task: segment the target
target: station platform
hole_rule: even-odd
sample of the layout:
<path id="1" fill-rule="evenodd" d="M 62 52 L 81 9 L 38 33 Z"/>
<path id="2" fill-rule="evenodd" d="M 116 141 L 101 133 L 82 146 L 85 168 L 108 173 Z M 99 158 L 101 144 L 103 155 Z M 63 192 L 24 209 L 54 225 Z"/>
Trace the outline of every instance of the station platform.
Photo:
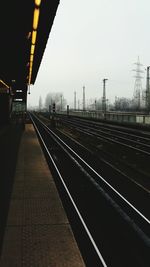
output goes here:
<path id="1" fill-rule="evenodd" d="M 52 176 L 46 161 L 34 129 L 32 124 L 26 124 L 22 134 L 19 149 L 17 162 L 11 195 L 7 219 L 1 251 L 0 263 L 0 267 L 84 267 L 85 265 L 79 250 L 66 215 Z"/>

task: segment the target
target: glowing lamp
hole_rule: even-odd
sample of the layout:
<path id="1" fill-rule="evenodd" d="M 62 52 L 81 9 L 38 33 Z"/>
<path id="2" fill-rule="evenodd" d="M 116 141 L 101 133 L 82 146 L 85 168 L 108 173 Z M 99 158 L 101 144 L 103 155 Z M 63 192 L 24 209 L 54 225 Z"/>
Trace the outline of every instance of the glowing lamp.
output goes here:
<path id="1" fill-rule="evenodd" d="M 33 62 L 33 55 L 31 53 L 30 58 L 30 62 Z"/>
<path id="2" fill-rule="evenodd" d="M 34 10 L 33 21 L 33 29 L 36 30 L 37 30 L 39 18 L 39 14 L 40 12 L 39 8 L 35 8 Z"/>
<path id="3" fill-rule="evenodd" d="M 41 0 L 35 0 L 35 4 L 36 6 L 40 6 L 41 2 Z"/>
<path id="4" fill-rule="evenodd" d="M 31 45 L 31 54 L 33 55 L 34 54 L 35 46 L 36 45 Z"/>
<path id="5" fill-rule="evenodd" d="M 35 44 L 37 35 L 37 31 L 34 31 L 33 29 L 32 36 L 32 44 Z"/>

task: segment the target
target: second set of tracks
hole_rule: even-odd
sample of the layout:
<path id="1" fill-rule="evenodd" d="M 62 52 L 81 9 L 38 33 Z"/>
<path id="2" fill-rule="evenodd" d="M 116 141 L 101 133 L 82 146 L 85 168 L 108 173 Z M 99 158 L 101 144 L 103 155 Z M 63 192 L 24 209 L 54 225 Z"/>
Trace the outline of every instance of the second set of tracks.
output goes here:
<path id="1" fill-rule="evenodd" d="M 98 158 L 83 146 L 59 132 L 48 127 L 35 115 L 31 114 L 31 118 L 50 161 L 53 166 L 60 192 L 65 200 L 65 204 L 68 209 L 68 216 L 70 216 L 76 237 L 87 266 L 123 266 L 140 266 L 145 267 L 149 266 L 149 251 L 150 247 L 149 226 L 149 209 L 147 206 L 149 199 L 148 191 L 144 191 L 142 187 L 135 186 L 130 180 L 120 176 L 118 178 L 114 170 L 105 177 L 101 175 L 103 167 L 106 168 Z"/>
<path id="2" fill-rule="evenodd" d="M 71 130 L 80 142 L 80 141 L 88 147 L 104 160 L 110 163 L 115 168 L 122 169 L 123 172 L 128 172 L 128 176 L 136 182 L 140 186 L 144 188 L 148 192 L 150 192 L 150 168 L 148 163 L 150 156 L 150 135 L 148 131 L 141 130 L 127 127 L 122 127 L 118 125 L 112 125 L 105 123 L 99 122 L 89 121 L 85 119 L 81 118 L 63 116 L 59 116 L 59 123 L 61 122 L 62 126 L 67 128 Z"/>

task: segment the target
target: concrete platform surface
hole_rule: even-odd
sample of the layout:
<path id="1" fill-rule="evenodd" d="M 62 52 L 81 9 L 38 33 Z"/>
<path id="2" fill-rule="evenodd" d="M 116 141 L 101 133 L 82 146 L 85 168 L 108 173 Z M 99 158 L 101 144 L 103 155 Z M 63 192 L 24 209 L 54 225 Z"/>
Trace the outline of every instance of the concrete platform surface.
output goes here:
<path id="1" fill-rule="evenodd" d="M 84 267 L 85 265 L 75 240 L 56 188 L 53 178 L 48 167 L 32 124 L 26 124 L 25 130 L 22 136 L 19 152 L 13 188 L 5 232 L 0 261 L 0 267 Z"/>

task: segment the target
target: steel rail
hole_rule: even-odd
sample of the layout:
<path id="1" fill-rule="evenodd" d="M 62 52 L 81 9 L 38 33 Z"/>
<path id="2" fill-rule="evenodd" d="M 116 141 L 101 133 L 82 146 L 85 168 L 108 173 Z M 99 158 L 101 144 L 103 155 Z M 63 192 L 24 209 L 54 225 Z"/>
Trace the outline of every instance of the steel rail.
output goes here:
<path id="1" fill-rule="evenodd" d="M 112 168 L 125 177 L 135 184 L 143 190 L 147 192 L 149 194 L 150 194 L 150 190 L 149 190 L 146 188 L 141 184 L 132 178 L 130 177 L 125 173 L 121 170 L 119 169 L 114 165 L 113 165 L 105 159 L 104 158 L 102 159 L 101 157 L 101 161 L 104 162 L 104 163 Z M 79 145 L 77 146 L 80 146 L 89 151 L 83 144 L 79 142 L 75 139 L 70 136 L 68 137 Z M 89 133 L 87 132 L 88 135 L 92 136 L 91 133 Z M 67 134 L 63 133 L 63 134 L 67 136 Z M 104 154 L 104 151 L 103 152 Z"/>
<path id="2" fill-rule="evenodd" d="M 90 231 L 87 226 L 80 212 L 71 195 L 71 194 L 68 189 L 66 183 L 65 183 L 61 174 L 59 170 L 50 153 L 40 133 L 33 119 L 32 120 L 32 116 L 30 116 L 30 117 L 35 128 L 38 133 L 39 136 L 46 151 L 52 163 L 55 168 L 60 179 L 67 193 L 72 204 L 76 211 L 83 226 L 93 246 L 95 250 L 97 255 L 101 262 L 103 266 L 103 267 L 107 267 L 106 261 L 104 259 L 95 242 Z"/>
<path id="3" fill-rule="evenodd" d="M 133 149 L 139 152 L 147 155 L 150 156 L 150 152 L 148 152 L 139 148 L 134 147 L 134 146 L 123 143 L 108 137 L 105 137 L 99 134 L 95 133 L 92 133 L 91 131 L 91 135 L 96 136 L 101 138 L 112 142 L 123 146 L 127 147 L 131 149 Z M 88 132 L 84 129 L 84 132 L 83 129 L 84 127 L 80 128 L 82 127 L 80 126 L 77 127 L 82 130 L 79 131 L 81 131 L 89 134 L 89 132 Z M 125 138 L 115 136 L 118 138 L 126 140 Z M 137 141 L 131 140 L 128 141 L 132 142 L 136 142 Z M 147 145 L 143 144 L 141 145 L 145 146 Z"/>
<path id="4" fill-rule="evenodd" d="M 45 129 L 53 135 L 57 139 L 66 147 L 79 159 L 95 174 L 114 192 L 129 206 L 143 219 L 149 224 L 150 224 L 150 220 L 145 216 L 135 207 L 122 195 L 110 184 L 97 172 L 82 158 L 70 147 L 58 136 L 42 122 L 38 117 L 34 115 L 38 121 L 42 124 Z"/>
<path id="5" fill-rule="evenodd" d="M 140 137 L 142 136 L 131 133 L 125 131 L 129 131 L 133 132 L 135 128 L 129 128 L 121 126 L 119 127 L 116 125 L 109 125 L 108 123 L 106 127 L 106 123 L 104 126 L 104 123 L 89 121 L 85 120 L 82 118 L 78 118 L 78 120 L 75 118 L 71 118 L 70 122 L 71 121 L 77 121 L 77 123 L 80 119 L 80 122 L 87 124 L 90 123 L 91 125 L 94 124 L 94 126 L 98 127 L 102 127 L 104 129 L 112 131 L 121 133 L 129 135 L 134 137 L 141 138 L 147 140 L 149 140 L 150 142 L 150 136 L 149 134 L 149 138 L 145 137 Z M 141 130 L 135 129 L 136 130 L 140 132 L 144 135 L 148 135 L 146 131 L 145 133 L 144 130 Z M 65 120 L 63 117 L 63 120 L 69 121 L 65 118 Z M 123 130 L 120 130 L 120 128 L 123 128 Z M 116 128 L 118 127 L 119 129 Z"/>
<path id="6" fill-rule="evenodd" d="M 122 131 L 118 129 L 115 130 L 108 126 L 108 127 L 101 125 L 102 129 L 104 129 L 114 132 L 129 136 L 138 138 L 142 139 L 146 141 L 150 141 L 150 138 L 143 137 L 139 135 L 134 134 Z M 88 122 L 90 123 L 84 121 L 80 120 L 80 124 L 81 122 L 84 123 L 87 127 L 91 128 L 89 127 L 93 127 L 92 126 L 93 123 L 94 125 L 94 126 L 96 125 L 96 130 L 100 131 L 102 131 L 98 129 L 99 125 L 97 124 L 95 124 L 92 122 Z M 78 121 L 76 120 L 69 120 L 69 124 L 70 123 L 77 123 L 78 125 Z M 150 147 L 150 145 L 148 145 L 144 143 L 142 143 L 143 145 L 148 146 Z M 138 142 L 137 141 L 130 139 L 128 139 L 134 142 Z M 66 119 L 62 119 L 67 122 L 68 122 L 68 120 Z M 103 132 L 110 135 L 112 134 L 109 133 Z M 121 138 L 123 137 L 118 137 Z M 90 124 L 91 124 L 90 126 L 89 124 Z"/>

